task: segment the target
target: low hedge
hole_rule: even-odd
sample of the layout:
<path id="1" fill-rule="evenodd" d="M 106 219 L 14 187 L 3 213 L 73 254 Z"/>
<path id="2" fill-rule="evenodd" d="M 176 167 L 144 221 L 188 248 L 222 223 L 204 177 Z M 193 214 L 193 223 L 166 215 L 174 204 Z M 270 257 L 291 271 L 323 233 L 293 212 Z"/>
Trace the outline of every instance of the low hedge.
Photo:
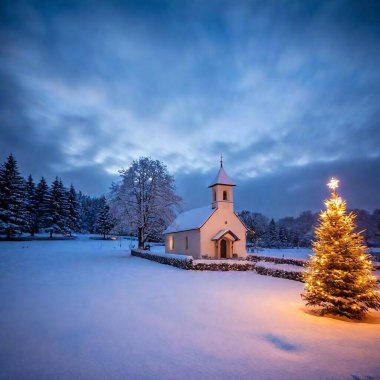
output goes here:
<path id="1" fill-rule="evenodd" d="M 172 266 L 187 270 L 208 271 L 255 271 L 259 274 L 274 277 L 292 280 L 295 281 L 304 282 L 304 273 L 300 272 L 264 267 L 256 264 L 257 261 L 262 261 L 273 262 L 277 264 L 287 264 L 305 267 L 306 261 L 291 259 L 274 258 L 265 256 L 249 255 L 250 259 L 247 258 L 247 261 L 252 261 L 252 263 L 237 264 L 235 261 L 230 264 L 225 262 L 219 263 L 198 263 L 193 261 L 193 257 L 189 256 L 173 255 L 169 255 L 132 249 L 131 251 L 131 255 L 157 262 L 163 264 Z"/>
<path id="2" fill-rule="evenodd" d="M 176 257 L 170 257 L 168 254 L 168 257 L 159 254 L 155 254 L 151 252 L 147 251 L 137 250 L 132 249 L 131 251 L 131 255 L 134 256 L 139 257 L 153 261 L 158 262 L 162 264 L 169 265 L 183 269 L 187 270 L 192 269 L 192 259 L 188 259 L 184 255 L 184 259 Z"/>
<path id="3" fill-rule="evenodd" d="M 302 272 L 287 271 L 280 269 L 269 268 L 256 265 L 255 269 L 258 274 L 263 275 L 287 279 L 301 282 L 305 282 L 304 280 L 304 276 Z"/>
<path id="4" fill-rule="evenodd" d="M 303 282 L 303 272 L 298 272 L 288 271 L 257 266 L 255 262 L 257 260 L 249 260 L 253 263 L 248 263 L 240 264 L 233 262 L 230 264 L 225 262 L 219 263 L 211 262 L 213 263 L 200 263 L 194 262 L 192 256 L 168 255 L 146 251 L 131 249 L 131 255 L 157 262 L 162 264 L 169 265 L 182 269 L 188 270 L 209 271 L 252 271 L 256 270 L 257 274 L 299 281 Z M 291 262 L 284 264 L 295 264 L 291 259 Z M 284 263 L 283 260 L 277 263 Z"/>
<path id="5" fill-rule="evenodd" d="M 208 271 L 250 271 L 255 269 L 255 263 L 238 264 L 234 262 L 230 264 L 225 262 L 219 263 L 211 262 L 213 263 L 200 263 L 194 262 L 192 256 L 168 255 L 138 250 L 131 250 L 131 255 L 134 256 L 143 258 L 163 264 L 174 266 L 183 269 L 187 270 Z"/>
<path id="6" fill-rule="evenodd" d="M 276 264 L 287 264 L 300 266 L 305 267 L 307 262 L 306 260 L 297 259 L 285 258 L 279 258 L 275 257 L 267 256 L 256 255 L 248 254 L 246 260 L 257 262 L 259 261 L 272 262 Z"/>
<path id="7" fill-rule="evenodd" d="M 195 270 L 206 271 L 251 271 L 255 270 L 255 264 L 247 263 L 243 264 L 231 263 L 232 264 L 226 263 L 192 263 L 192 265 L 191 269 Z"/>

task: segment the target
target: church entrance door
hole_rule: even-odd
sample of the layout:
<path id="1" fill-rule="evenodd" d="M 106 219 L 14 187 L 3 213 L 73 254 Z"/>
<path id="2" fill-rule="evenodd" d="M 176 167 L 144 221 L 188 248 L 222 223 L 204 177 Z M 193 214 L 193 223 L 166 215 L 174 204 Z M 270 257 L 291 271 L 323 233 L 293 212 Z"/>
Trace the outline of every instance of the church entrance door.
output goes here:
<path id="1" fill-rule="evenodd" d="M 220 256 L 222 258 L 227 258 L 227 243 L 225 239 L 222 239 L 220 245 L 220 251 L 221 249 Z"/>

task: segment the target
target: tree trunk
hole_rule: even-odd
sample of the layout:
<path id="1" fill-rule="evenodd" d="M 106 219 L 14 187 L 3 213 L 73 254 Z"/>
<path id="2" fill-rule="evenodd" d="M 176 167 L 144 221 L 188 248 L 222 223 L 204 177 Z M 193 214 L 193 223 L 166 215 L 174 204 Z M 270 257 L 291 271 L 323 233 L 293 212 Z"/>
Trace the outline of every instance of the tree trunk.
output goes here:
<path id="1" fill-rule="evenodd" d="M 106 237 L 106 233 L 103 234 L 105 240 Z"/>
<path id="2" fill-rule="evenodd" d="M 52 238 L 53 232 L 54 231 L 50 230 L 50 238 Z"/>
<path id="3" fill-rule="evenodd" d="M 138 228 L 138 248 L 140 249 L 144 249 L 143 232 L 143 228 Z"/>

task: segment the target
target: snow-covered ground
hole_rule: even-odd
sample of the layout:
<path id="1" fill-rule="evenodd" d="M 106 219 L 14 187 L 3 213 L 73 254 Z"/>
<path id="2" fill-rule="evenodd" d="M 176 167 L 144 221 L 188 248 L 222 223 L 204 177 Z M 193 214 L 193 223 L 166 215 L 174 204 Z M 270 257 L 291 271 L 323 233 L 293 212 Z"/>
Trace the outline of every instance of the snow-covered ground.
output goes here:
<path id="1" fill-rule="evenodd" d="M 248 253 L 266 256 L 283 258 L 302 259 L 308 259 L 310 254 L 312 254 L 312 250 L 307 248 L 291 248 L 277 249 L 266 248 L 262 248 Z"/>
<path id="2" fill-rule="evenodd" d="M 161 253 L 165 253 L 165 246 L 163 245 L 155 245 L 151 246 L 150 250 L 153 252 Z"/>
<path id="3" fill-rule="evenodd" d="M 83 240 L 77 241 L 0 242 L 0 379 L 268 379 L 329 379 L 380 378 L 380 313 L 375 311 L 367 321 L 358 323 L 314 316 L 306 312 L 299 295 L 304 287 L 299 282 L 259 275 L 253 272 L 208 272 L 188 271 L 129 256 L 129 240 L 113 241 Z"/>

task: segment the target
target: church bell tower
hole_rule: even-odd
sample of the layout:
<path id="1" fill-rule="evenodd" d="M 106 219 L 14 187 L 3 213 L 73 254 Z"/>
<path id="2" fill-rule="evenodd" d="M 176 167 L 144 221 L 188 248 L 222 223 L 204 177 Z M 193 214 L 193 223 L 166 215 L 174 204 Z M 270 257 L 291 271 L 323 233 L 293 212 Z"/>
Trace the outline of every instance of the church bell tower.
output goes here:
<path id="1" fill-rule="evenodd" d="M 233 187 L 237 185 L 231 180 L 225 171 L 223 167 L 223 156 L 221 156 L 220 164 L 220 168 L 216 178 L 209 186 L 211 190 L 212 202 L 212 209 L 219 208 L 230 208 L 233 212 Z"/>

